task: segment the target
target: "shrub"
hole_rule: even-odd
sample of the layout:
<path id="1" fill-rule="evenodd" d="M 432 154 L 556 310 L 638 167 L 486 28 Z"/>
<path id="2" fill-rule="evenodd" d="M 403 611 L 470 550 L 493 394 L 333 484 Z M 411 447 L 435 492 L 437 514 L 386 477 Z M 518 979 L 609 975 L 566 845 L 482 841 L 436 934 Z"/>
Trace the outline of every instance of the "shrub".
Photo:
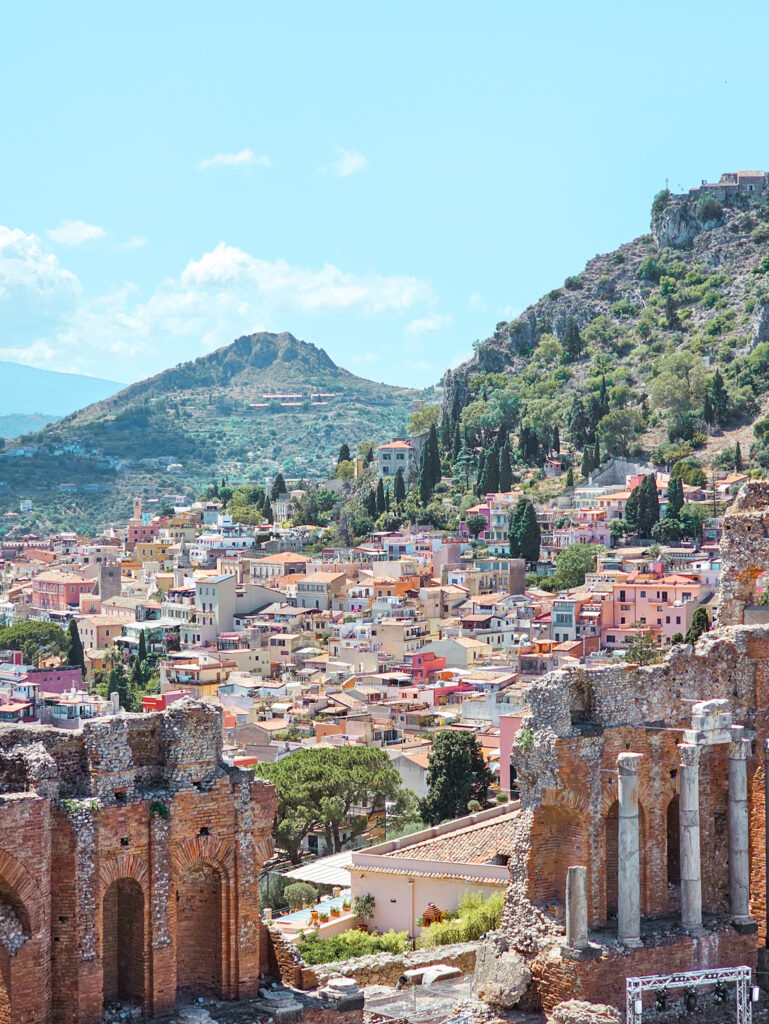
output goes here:
<path id="1" fill-rule="evenodd" d="M 372 934 L 353 929 L 325 939 L 320 939 L 315 931 L 308 933 L 298 944 L 298 950 L 305 961 L 310 966 L 338 961 L 342 961 L 381 952 L 394 953 L 401 953 L 406 950 L 408 941 L 407 933 L 390 931 L 382 934 Z"/>
<path id="2" fill-rule="evenodd" d="M 576 276 L 568 276 L 564 282 L 564 288 L 571 290 L 577 290 L 582 288 L 582 283 L 580 278 Z"/>
<path id="3" fill-rule="evenodd" d="M 671 198 L 671 193 L 669 189 L 665 188 L 656 194 L 653 200 L 651 211 L 653 217 L 655 217 L 662 213 L 667 206 Z"/>
<path id="4" fill-rule="evenodd" d="M 284 896 L 291 910 L 298 908 L 303 904 L 309 904 L 314 903 L 317 898 L 318 893 L 315 887 L 309 883 L 303 882 L 296 882 L 286 887 L 284 891 Z"/>
<path id="5" fill-rule="evenodd" d="M 715 197 L 708 195 L 702 195 L 698 201 L 696 208 L 696 215 L 698 220 L 702 222 L 720 222 L 723 217 L 723 208 L 721 204 Z"/>
<path id="6" fill-rule="evenodd" d="M 666 268 L 664 264 L 654 256 L 650 255 L 643 260 L 638 269 L 637 276 L 642 280 L 658 283 L 665 272 Z"/>
<path id="7" fill-rule="evenodd" d="M 435 923 L 421 934 L 418 945 L 422 947 L 430 947 L 477 940 L 490 931 L 497 928 L 500 922 L 505 895 L 499 891 L 486 898 L 482 892 L 466 892 L 459 902 L 458 914 L 447 920 Z"/>

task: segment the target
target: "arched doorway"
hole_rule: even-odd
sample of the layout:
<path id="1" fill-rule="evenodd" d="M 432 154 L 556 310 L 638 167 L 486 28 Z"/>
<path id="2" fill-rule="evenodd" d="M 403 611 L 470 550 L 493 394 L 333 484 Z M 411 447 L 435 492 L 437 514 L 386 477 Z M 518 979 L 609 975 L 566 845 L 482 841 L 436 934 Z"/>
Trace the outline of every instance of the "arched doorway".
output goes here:
<path id="1" fill-rule="evenodd" d="M 667 885 L 668 909 L 672 911 L 680 908 L 680 836 L 679 813 L 679 798 L 676 794 L 669 802 L 666 815 L 667 854 Z"/>
<path id="2" fill-rule="evenodd" d="M 223 994 L 222 933 L 224 886 L 221 873 L 211 864 L 197 863 L 189 866 L 181 875 L 177 884 L 177 989 L 187 995 L 206 995 L 220 998 Z"/>
<path id="3" fill-rule="evenodd" d="M 14 1024 L 19 1014 L 19 993 L 14 1007 L 12 985 L 12 958 L 16 956 L 29 939 L 30 933 L 29 919 L 25 909 L 12 887 L 0 877 L 0 933 L 3 937 L 0 941 L 0 1024 Z"/>
<path id="4" fill-rule="evenodd" d="M 122 1001 L 138 1004 L 144 1004 L 145 990 L 144 905 L 144 893 L 138 882 L 131 878 L 119 878 L 108 887 L 103 902 L 102 947 L 103 969 L 103 997 L 105 1001 Z"/>
<path id="5" fill-rule="evenodd" d="M 616 917 L 618 912 L 618 895 L 619 845 L 618 841 L 619 829 L 619 803 L 616 799 L 609 808 L 605 821 L 605 864 L 606 910 L 607 918 Z M 640 897 L 641 912 L 646 913 L 646 868 L 645 845 L 645 817 L 643 807 L 639 802 L 638 809 L 639 813 Z"/>
<path id="6" fill-rule="evenodd" d="M 569 865 L 588 865 L 588 849 L 585 820 L 572 807 L 544 805 L 537 812 L 532 827 L 532 834 L 537 839 L 532 845 L 529 876 L 530 880 L 530 897 L 535 904 L 565 906 L 566 881 Z"/>

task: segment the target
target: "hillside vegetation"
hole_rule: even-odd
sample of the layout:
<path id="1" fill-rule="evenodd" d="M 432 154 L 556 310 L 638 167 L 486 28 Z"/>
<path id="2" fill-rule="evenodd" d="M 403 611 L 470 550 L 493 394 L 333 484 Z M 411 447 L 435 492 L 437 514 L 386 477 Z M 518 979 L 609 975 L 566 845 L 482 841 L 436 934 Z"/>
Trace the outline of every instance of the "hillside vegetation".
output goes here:
<path id="1" fill-rule="evenodd" d="M 66 524 L 79 529 L 92 528 L 126 516 L 131 494 L 153 497 L 187 494 L 195 497 L 210 480 L 226 477 L 228 482 L 259 481 L 281 469 L 292 478 L 324 479 L 334 468 L 340 444 L 352 437 L 380 442 L 405 429 L 413 402 L 422 392 L 388 386 L 359 378 L 336 365 L 323 350 L 288 335 L 262 333 L 240 338 L 227 347 L 133 385 L 38 432 L 9 443 L 0 458 L 0 502 L 5 509 L 18 509 L 18 497 L 31 497 L 35 507 L 25 520 L 36 527 Z M 273 394 L 302 396 L 284 400 L 264 398 Z"/>
<path id="2" fill-rule="evenodd" d="M 569 442 L 578 452 L 598 443 L 600 457 L 645 452 L 666 463 L 706 446 L 728 448 L 729 431 L 758 420 L 769 385 L 769 207 L 765 199 L 740 199 L 725 206 L 711 196 L 679 197 L 664 191 L 654 198 L 651 233 L 591 260 L 580 274 L 568 278 L 513 321 L 498 323 L 492 336 L 476 345 L 473 359 L 446 374 L 442 414 L 444 442 L 449 443 L 458 427 L 469 444 L 483 444 L 501 426 L 518 434 L 517 456 L 523 464 L 540 465 L 556 440 Z M 769 447 L 758 422 L 751 455 L 757 467 L 769 468 Z M 735 457 L 728 449 L 719 456 L 725 466 Z"/>

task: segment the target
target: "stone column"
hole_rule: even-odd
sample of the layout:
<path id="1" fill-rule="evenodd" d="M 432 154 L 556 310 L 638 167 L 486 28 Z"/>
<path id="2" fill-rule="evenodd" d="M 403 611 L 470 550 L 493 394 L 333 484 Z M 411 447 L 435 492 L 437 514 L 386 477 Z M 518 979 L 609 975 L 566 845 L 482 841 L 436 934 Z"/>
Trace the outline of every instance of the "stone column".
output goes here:
<path id="1" fill-rule="evenodd" d="M 618 940 L 626 946 L 636 947 L 641 945 L 640 934 L 640 856 L 638 790 L 638 770 L 642 754 L 623 752 L 617 757 L 618 775 L 619 818 L 618 831 Z"/>
<path id="2" fill-rule="evenodd" d="M 587 886 L 587 869 L 583 866 L 570 866 L 567 871 L 566 892 L 566 946 L 581 950 L 588 948 Z"/>
<path id="3" fill-rule="evenodd" d="M 729 746 L 728 777 L 728 832 L 729 854 L 730 909 L 734 925 L 748 925 L 752 923 L 749 912 L 749 825 L 747 779 L 747 758 L 750 752 L 751 741 L 743 738 L 743 727 L 734 725 L 731 730 L 733 739 Z"/>
<path id="4" fill-rule="evenodd" d="M 691 743 L 680 743 L 678 747 L 681 759 L 680 768 L 680 861 L 682 926 L 688 932 L 698 934 L 702 931 L 702 904 L 699 813 L 699 767 L 700 747 Z"/>

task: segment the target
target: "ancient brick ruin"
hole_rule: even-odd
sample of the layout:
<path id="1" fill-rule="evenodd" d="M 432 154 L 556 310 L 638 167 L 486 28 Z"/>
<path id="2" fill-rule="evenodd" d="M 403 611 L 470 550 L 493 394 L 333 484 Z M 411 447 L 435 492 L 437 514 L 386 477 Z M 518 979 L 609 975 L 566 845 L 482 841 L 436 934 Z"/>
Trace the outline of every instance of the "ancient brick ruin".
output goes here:
<path id="1" fill-rule="evenodd" d="M 77 732 L 0 725 L 0 1024 L 91 1024 L 101 1019 L 103 1005 L 116 999 L 140 1004 L 148 1016 L 170 1011 L 179 992 L 233 999 L 256 995 L 260 969 L 267 959 L 259 916 L 257 878 L 272 849 L 270 831 L 276 803 L 272 787 L 222 762 L 221 708 L 187 700 L 162 713 L 96 719 Z"/>
<path id="2" fill-rule="evenodd" d="M 555 672 L 534 683 L 527 692 L 532 714 L 517 737 L 513 757 L 523 808 L 515 823 L 514 853 L 502 929 L 507 948 L 525 960 L 533 979 L 526 1000 L 548 1011 L 570 998 L 624 1006 L 625 977 L 720 966 L 756 965 L 758 947 L 767 944 L 764 739 L 769 738 L 769 625 L 755 595 L 756 581 L 769 565 L 769 485 L 753 482 L 739 496 L 725 523 L 724 561 L 717 626 L 693 647 L 679 644 L 661 664 L 644 667 L 621 665 L 592 670 L 570 669 Z M 569 927 L 565 935 L 568 883 Z"/>

